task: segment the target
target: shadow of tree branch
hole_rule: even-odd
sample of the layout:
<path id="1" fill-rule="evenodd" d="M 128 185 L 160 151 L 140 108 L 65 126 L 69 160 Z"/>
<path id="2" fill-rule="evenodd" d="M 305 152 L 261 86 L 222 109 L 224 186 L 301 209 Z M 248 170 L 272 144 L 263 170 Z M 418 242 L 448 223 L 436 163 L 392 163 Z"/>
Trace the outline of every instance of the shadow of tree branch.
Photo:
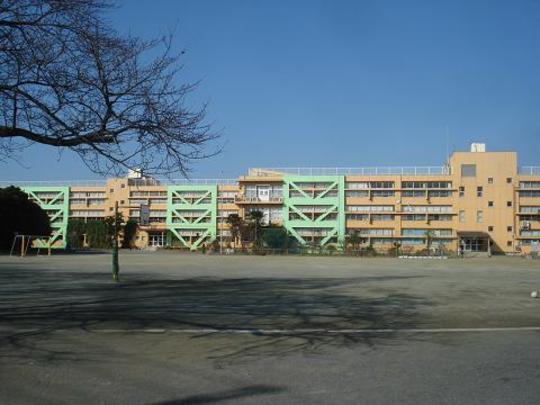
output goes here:
<path id="1" fill-rule="evenodd" d="M 103 329 L 135 330 L 148 328 L 187 329 L 252 329 L 257 338 L 240 347 L 231 339 L 216 345 L 209 356 L 213 359 L 222 360 L 264 355 L 283 355 L 301 350 L 316 351 L 328 346 L 343 346 L 360 343 L 369 345 L 394 338 L 391 334 L 377 337 L 365 334 L 301 332 L 306 329 L 338 330 L 343 329 L 389 329 L 412 328 L 421 325 L 419 307 L 433 304 L 424 298 L 382 289 L 376 294 L 367 292 L 367 286 L 383 287 L 385 282 L 411 278 L 406 276 L 357 277 L 353 278 L 222 278 L 200 277 L 185 279 L 158 279 L 134 275 L 126 276 L 121 284 L 113 284 L 101 274 L 35 270 L 19 267 L 15 269 L 4 269 L 0 275 L 0 288 L 3 298 L 0 308 L 0 326 L 13 332 L 4 332 L 0 342 L 11 347 L 39 353 L 47 361 L 81 359 L 80 354 L 42 350 L 35 342 L 58 330 L 94 332 Z M 276 329 L 296 331 L 277 335 L 256 333 L 262 329 Z M 213 334 L 201 333 L 191 339 L 207 338 Z M 9 350 L 1 350 L 0 356 L 14 356 Z M 25 328 L 32 331 L 21 333 Z"/>

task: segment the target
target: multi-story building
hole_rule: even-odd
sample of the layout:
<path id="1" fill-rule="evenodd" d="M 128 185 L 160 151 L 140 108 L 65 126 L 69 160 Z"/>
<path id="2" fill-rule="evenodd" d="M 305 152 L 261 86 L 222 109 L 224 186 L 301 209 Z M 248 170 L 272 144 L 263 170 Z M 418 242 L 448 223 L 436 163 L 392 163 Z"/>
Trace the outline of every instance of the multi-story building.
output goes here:
<path id="1" fill-rule="evenodd" d="M 251 169 L 237 180 L 223 180 L 161 181 L 134 174 L 101 182 L 82 184 L 78 182 L 41 185 L 34 181 L 19 185 L 50 214 L 54 231 L 52 240 L 54 247 L 65 247 L 67 218 L 78 218 L 90 221 L 112 215 L 116 202 L 124 218 L 140 220 L 142 210 L 149 211 L 149 223 L 141 225 L 136 238 L 136 246 L 181 246 L 192 249 L 214 241 L 230 244 L 230 231 L 225 219 L 232 213 L 247 218 L 252 210 L 263 211 L 263 222 L 269 225 L 282 226 L 301 244 L 335 245 L 339 247 L 346 243 L 348 235 L 354 234 L 361 244 L 383 250 L 399 244 L 404 248 L 421 249 L 427 246 L 444 246 L 447 250 L 488 251 L 504 253 L 527 252 L 538 249 L 540 238 L 540 167 L 518 167 L 516 152 L 486 152 L 483 144 L 473 144 L 470 152 L 454 152 L 445 165 L 437 167 L 317 168 Z"/>

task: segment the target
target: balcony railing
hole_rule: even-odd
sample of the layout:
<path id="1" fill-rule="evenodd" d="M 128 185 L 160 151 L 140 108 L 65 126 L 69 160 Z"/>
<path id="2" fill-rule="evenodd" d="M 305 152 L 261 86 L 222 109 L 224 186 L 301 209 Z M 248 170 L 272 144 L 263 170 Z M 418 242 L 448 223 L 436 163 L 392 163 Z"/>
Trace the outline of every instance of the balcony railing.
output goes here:
<path id="1" fill-rule="evenodd" d="M 270 168 L 255 168 L 249 169 L 249 176 L 254 176 L 269 177 L 283 175 L 315 176 L 330 175 L 411 175 L 415 176 L 426 175 L 446 175 L 450 174 L 450 168 L 447 166 L 413 166 L 409 167 L 292 167 Z"/>
<path id="2" fill-rule="evenodd" d="M 518 169 L 518 173 L 521 175 L 540 176 L 540 166 L 523 166 Z"/>
<path id="3" fill-rule="evenodd" d="M 17 180 L 8 181 L 2 180 L 4 181 L 0 181 L 0 188 L 7 187 L 11 185 L 21 187 L 60 187 L 64 186 L 77 187 L 106 187 L 106 180 L 69 180 L 47 181 L 39 181 Z"/>
<path id="4" fill-rule="evenodd" d="M 59 187 L 63 186 L 76 187 L 105 187 L 107 184 L 107 180 L 103 179 L 99 180 L 16 180 L 4 180 L 0 181 L 0 188 L 8 187 L 12 185 L 20 187 Z M 237 179 L 152 179 L 129 179 L 129 185 L 138 186 L 192 185 L 235 185 L 238 183 Z"/>
<path id="5" fill-rule="evenodd" d="M 262 199 L 258 197 L 249 197 L 242 195 L 238 195 L 236 196 L 235 197 L 235 202 L 238 203 L 245 203 L 266 204 L 266 203 L 271 204 L 282 203 L 283 199 L 282 197 L 269 197 L 269 199 Z"/>

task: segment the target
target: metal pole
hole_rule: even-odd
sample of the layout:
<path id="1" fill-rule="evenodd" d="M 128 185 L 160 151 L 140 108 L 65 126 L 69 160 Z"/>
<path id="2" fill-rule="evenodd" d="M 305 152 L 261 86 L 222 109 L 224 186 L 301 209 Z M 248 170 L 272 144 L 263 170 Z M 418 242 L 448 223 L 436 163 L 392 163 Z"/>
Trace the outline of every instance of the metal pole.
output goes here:
<path id="1" fill-rule="evenodd" d="M 220 235 L 220 255 L 224 254 L 223 253 L 223 227 L 224 223 L 223 221 L 224 217 L 223 216 L 223 212 L 222 215 L 220 219 L 221 224 Z"/>
<path id="2" fill-rule="evenodd" d="M 16 240 L 18 239 L 18 235 L 16 234 L 15 234 L 12 244 L 10 252 L 10 258 L 13 254 L 14 248 L 15 248 Z"/>
<path id="3" fill-rule="evenodd" d="M 119 281 L 119 273 L 118 244 L 118 219 L 117 221 L 118 215 L 118 201 L 115 202 L 114 219 L 114 233 L 112 263 L 112 270 L 113 280 L 117 282 Z"/>

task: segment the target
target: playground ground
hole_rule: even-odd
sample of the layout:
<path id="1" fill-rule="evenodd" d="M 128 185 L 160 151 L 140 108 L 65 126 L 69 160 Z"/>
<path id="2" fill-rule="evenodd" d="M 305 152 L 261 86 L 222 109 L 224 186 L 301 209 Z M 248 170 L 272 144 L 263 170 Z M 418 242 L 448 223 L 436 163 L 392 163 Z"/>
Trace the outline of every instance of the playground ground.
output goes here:
<path id="1" fill-rule="evenodd" d="M 0 403 L 20 404 L 33 403 L 186 404 L 221 403 L 378 403 L 517 404 L 535 401 L 540 396 L 540 299 L 531 299 L 530 291 L 540 289 L 540 261 L 511 257 L 436 260 L 375 258 L 271 256 L 226 256 L 157 252 L 121 252 L 121 283 L 111 282 L 109 253 L 16 257 L 0 256 Z"/>

